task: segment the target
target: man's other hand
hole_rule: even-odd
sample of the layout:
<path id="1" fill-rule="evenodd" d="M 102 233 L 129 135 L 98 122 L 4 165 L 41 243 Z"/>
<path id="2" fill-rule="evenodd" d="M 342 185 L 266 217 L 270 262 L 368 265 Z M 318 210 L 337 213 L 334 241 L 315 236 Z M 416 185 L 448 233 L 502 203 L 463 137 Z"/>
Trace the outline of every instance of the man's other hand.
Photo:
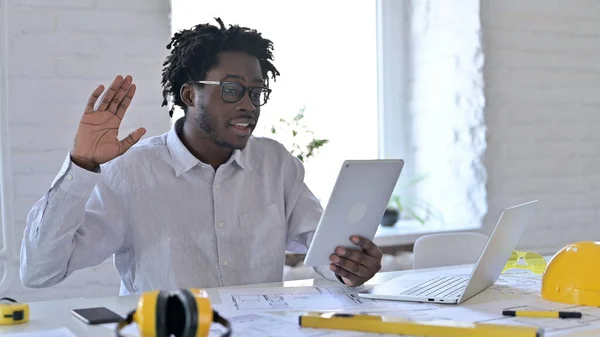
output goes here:
<path id="1" fill-rule="evenodd" d="M 383 254 L 381 250 L 371 241 L 365 238 L 358 236 L 353 236 L 349 239 L 359 246 L 355 249 L 351 249 L 343 247 L 337 247 L 335 253 L 331 255 L 330 260 L 331 261 L 330 268 L 332 271 L 341 277 L 345 284 L 352 286 L 357 286 L 361 285 L 373 277 L 381 268 L 381 262 Z"/>

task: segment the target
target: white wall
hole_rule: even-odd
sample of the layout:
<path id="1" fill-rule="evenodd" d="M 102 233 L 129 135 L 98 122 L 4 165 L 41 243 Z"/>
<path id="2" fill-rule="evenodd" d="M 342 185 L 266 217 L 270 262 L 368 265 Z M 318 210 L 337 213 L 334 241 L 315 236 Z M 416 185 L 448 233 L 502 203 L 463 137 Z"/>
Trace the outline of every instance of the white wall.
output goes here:
<path id="1" fill-rule="evenodd" d="M 489 212 L 487 218 L 488 230 L 503 206 L 533 198 L 540 198 L 540 204 L 531 224 L 521 241 L 520 246 L 544 251 L 557 249 L 568 243 L 580 240 L 600 240 L 600 100 L 600 2 L 589 0 L 511 0 L 493 1 L 482 1 L 482 13 L 485 62 L 487 143 L 486 164 L 489 177 L 488 188 Z"/>
<path id="2" fill-rule="evenodd" d="M 137 84 L 136 96 L 124 120 L 121 135 L 126 135 L 135 128 L 142 126 L 147 129 L 147 136 L 159 134 L 168 130 L 170 121 L 167 108 L 161 108 L 162 99 L 160 86 L 162 63 L 167 52 L 166 46 L 170 38 L 169 12 L 170 5 L 168 0 L 8 0 L 9 83 L 9 118 L 14 194 L 15 243 L 19 249 L 26 216 L 30 208 L 49 186 L 71 146 L 78 121 L 91 91 L 99 84 L 108 85 L 117 74 L 131 74 Z M 119 278 L 110 260 L 101 266 L 76 273 L 61 285 L 43 290 L 23 289 L 17 276 L 9 294 L 20 300 L 40 300 L 53 297 L 117 295 Z"/>

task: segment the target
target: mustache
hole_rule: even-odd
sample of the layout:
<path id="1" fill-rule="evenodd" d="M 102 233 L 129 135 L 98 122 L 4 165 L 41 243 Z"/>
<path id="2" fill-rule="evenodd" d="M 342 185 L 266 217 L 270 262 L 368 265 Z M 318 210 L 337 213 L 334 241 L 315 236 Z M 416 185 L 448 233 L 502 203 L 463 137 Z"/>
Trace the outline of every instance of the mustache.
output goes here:
<path id="1" fill-rule="evenodd" d="M 250 114 L 247 113 L 243 114 L 237 115 L 229 119 L 228 122 L 230 124 L 237 120 L 249 120 L 252 125 L 254 125 L 257 123 L 258 119 L 259 116 L 256 114 Z"/>

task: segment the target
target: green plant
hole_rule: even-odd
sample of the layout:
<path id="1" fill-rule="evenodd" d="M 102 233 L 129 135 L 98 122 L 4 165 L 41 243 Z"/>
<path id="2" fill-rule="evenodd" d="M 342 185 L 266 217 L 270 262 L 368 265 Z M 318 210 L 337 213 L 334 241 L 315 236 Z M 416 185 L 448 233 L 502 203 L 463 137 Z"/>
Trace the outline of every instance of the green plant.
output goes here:
<path id="1" fill-rule="evenodd" d="M 411 217 L 422 224 L 425 224 L 429 219 L 434 218 L 441 220 L 442 216 L 441 212 L 438 210 L 431 204 L 425 200 L 416 197 L 408 196 L 402 196 L 396 193 L 390 198 L 388 208 L 396 209 L 400 215 L 407 213 Z M 414 178 L 404 185 L 403 188 L 415 185 L 426 179 L 426 176 L 422 175 Z"/>
<path id="2" fill-rule="evenodd" d="M 277 134 L 285 137 L 289 137 L 287 142 L 282 140 L 284 143 L 291 142 L 288 150 L 302 162 L 304 162 L 309 158 L 315 156 L 318 150 L 330 141 L 327 139 L 316 138 L 313 131 L 309 130 L 307 126 L 302 123 L 304 116 L 305 109 L 303 106 L 299 111 L 291 120 L 287 120 L 284 118 L 280 118 L 279 125 L 274 125 L 270 128 L 273 135 Z"/>

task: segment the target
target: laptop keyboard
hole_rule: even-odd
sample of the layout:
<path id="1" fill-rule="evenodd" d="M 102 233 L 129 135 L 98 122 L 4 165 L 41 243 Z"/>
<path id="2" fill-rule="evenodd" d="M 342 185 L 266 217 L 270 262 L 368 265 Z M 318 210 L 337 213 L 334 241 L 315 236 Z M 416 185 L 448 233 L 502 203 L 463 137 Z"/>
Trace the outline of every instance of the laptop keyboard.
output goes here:
<path id="1" fill-rule="evenodd" d="M 468 279 L 463 277 L 455 277 L 448 276 L 444 277 L 437 277 L 416 286 L 401 293 L 401 295 L 420 296 L 433 298 L 435 297 L 440 298 L 449 298 L 454 297 L 459 298 L 465 286 Z"/>

